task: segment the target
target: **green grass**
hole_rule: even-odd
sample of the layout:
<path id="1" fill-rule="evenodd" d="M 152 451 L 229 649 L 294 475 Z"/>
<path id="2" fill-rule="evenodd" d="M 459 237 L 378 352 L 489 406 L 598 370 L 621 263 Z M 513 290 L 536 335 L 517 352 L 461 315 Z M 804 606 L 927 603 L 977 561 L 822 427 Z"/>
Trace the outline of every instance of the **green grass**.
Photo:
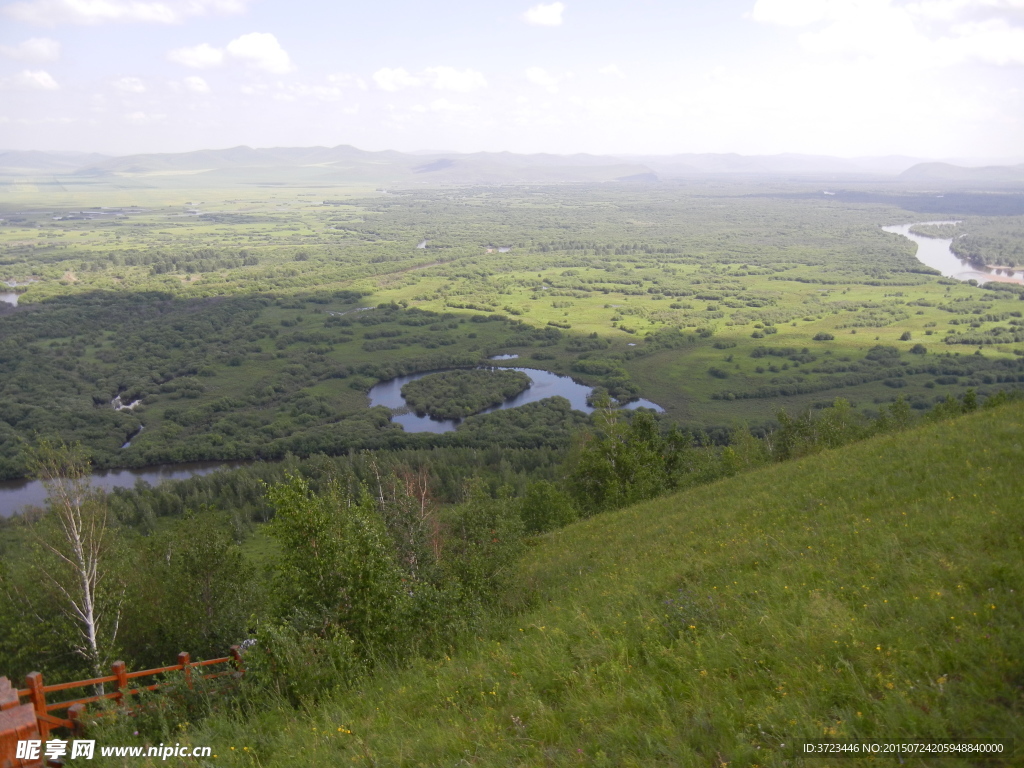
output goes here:
<path id="1" fill-rule="evenodd" d="M 1024 691 L 1024 523 L 1019 472 L 1024 456 L 1024 405 L 1014 404 L 774 466 L 614 513 L 603 514 L 540 538 L 521 562 L 510 617 L 491 637 L 479 638 L 457 655 L 382 674 L 310 711 L 274 710 L 245 721 L 212 720 L 188 733 L 190 743 L 214 746 L 213 765 L 278 766 L 563 766 L 768 766 L 792 764 L 792 744 L 799 739 L 897 741 L 947 739 L 978 741 L 1017 738 L 1016 762 L 1022 755 Z M 936 765 L 941 762 L 908 759 L 905 765 Z"/>

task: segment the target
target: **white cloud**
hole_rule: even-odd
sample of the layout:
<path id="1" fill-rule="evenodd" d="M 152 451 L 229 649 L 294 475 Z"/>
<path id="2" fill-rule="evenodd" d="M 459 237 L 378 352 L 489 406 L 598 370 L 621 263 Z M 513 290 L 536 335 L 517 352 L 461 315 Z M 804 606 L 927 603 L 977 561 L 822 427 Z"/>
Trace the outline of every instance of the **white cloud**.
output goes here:
<path id="1" fill-rule="evenodd" d="M 835 3 L 831 0 L 757 0 L 749 16 L 757 22 L 787 26 L 805 26 L 822 20 L 828 16 L 831 8 Z"/>
<path id="2" fill-rule="evenodd" d="M 470 69 L 460 70 L 447 66 L 438 66 L 425 69 L 423 75 L 435 89 L 462 92 L 468 92 L 486 87 L 487 83 L 484 77 L 480 72 Z"/>
<path id="3" fill-rule="evenodd" d="M 386 91 L 393 92 L 409 87 L 417 86 L 421 84 L 421 80 L 417 77 L 412 75 L 403 68 L 382 68 L 373 74 L 372 78 L 379 88 Z"/>
<path id="4" fill-rule="evenodd" d="M 134 77 L 123 77 L 114 82 L 114 87 L 118 90 L 129 93 L 142 93 L 147 90 L 145 85 L 141 79 Z"/>
<path id="5" fill-rule="evenodd" d="M 894 0 L 756 0 L 755 6 L 748 16 L 758 22 L 793 27 L 808 26 L 819 22 L 876 18 L 886 15 L 903 15 L 916 19 L 943 22 L 952 22 L 958 19 L 984 17 L 1006 17 L 1024 11 L 1024 0 L 921 0 L 905 3 Z"/>
<path id="6" fill-rule="evenodd" d="M 141 111 L 138 111 L 124 115 L 125 120 L 130 123 L 138 125 L 143 125 L 161 121 L 167 116 L 163 114 L 146 113 Z"/>
<path id="7" fill-rule="evenodd" d="M 0 89 L 7 90 L 57 90 L 59 85 L 50 74 L 42 70 L 24 70 L 19 73 L 10 77 L 0 79 Z"/>
<path id="8" fill-rule="evenodd" d="M 273 34 L 256 32 L 243 35 L 228 43 L 226 50 L 229 55 L 247 62 L 252 66 L 258 69 L 277 74 L 285 73 L 296 69 L 288 54 L 280 45 L 277 39 Z"/>
<path id="9" fill-rule="evenodd" d="M 964 56 L 1000 66 L 1024 64 L 1024 28 L 1012 27 L 1002 20 L 993 19 L 984 22 L 961 25 L 953 28 L 958 37 L 955 44 Z"/>
<path id="10" fill-rule="evenodd" d="M 444 113 L 464 113 L 476 111 L 476 108 L 470 105 L 452 102 L 444 98 L 434 100 L 427 105 L 414 105 L 411 109 L 416 112 L 423 113 L 427 112 Z"/>
<path id="11" fill-rule="evenodd" d="M 466 93 L 487 87 L 487 82 L 482 73 L 471 69 L 460 70 L 449 66 L 436 66 L 426 68 L 420 72 L 412 73 L 403 68 L 383 68 L 374 73 L 372 77 L 377 86 L 382 90 L 393 92 L 408 88 L 426 85 L 438 90 L 450 91 Z"/>
<path id="12" fill-rule="evenodd" d="M 300 83 L 289 86 L 287 93 L 289 98 L 299 98 L 304 97 L 326 102 L 331 102 L 340 100 L 343 96 L 343 88 L 335 85 L 312 85 Z"/>
<path id="13" fill-rule="evenodd" d="M 283 74 L 294 70 L 295 66 L 287 53 L 273 34 L 253 32 L 243 35 L 229 42 L 225 48 L 217 48 L 207 43 L 172 50 L 167 54 L 170 60 L 188 67 L 200 69 L 216 67 L 222 65 L 230 57 L 244 62 L 257 69 L 277 74 Z"/>
<path id="14" fill-rule="evenodd" d="M 807 52 L 825 57 L 843 56 L 889 62 L 892 66 L 912 70 L 950 66 L 974 60 L 999 66 L 1024 65 L 1024 28 L 1013 23 L 1014 16 L 1024 10 L 1024 0 L 926 0 L 902 5 L 890 0 L 757 0 L 750 17 L 758 22 L 793 27 L 810 27 L 799 35 L 800 46 Z"/>
<path id="15" fill-rule="evenodd" d="M 0 45 L 0 54 L 10 58 L 35 63 L 49 62 L 58 60 L 60 56 L 60 42 L 47 38 L 30 38 L 15 46 Z"/>
<path id="16" fill-rule="evenodd" d="M 1024 1 L 1020 0 L 920 0 L 920 2 L 913 2 L 906 5 L 907 11 L 913 15 L 931 19 L 950 21 L 962 16 L 980 13 L 984 14 L 1006 12 L 1019 12 L 1024 11 Z"/>
<path id="17" fill-rule="evenodd" d="M 522 18 L 526 23 L 537 26 L 558 26 L 562 24 L 563 20 L 562 16 L 566 7 L 564 3 L 560 2 L 556 2 L 549 4 L 539 4 L 531 7 L 524 13 Z"/>
<path id="18" fill-rule="evenodd" d="M 367 90 L 368 87 L 365 81 L 357 76 L 346 73 L 337 73 L 328 76 L 327 80 L 332 83 L 342 88 L 349 88 L 353 87 L 362 90 Z"/>
<path id="19" fill-rule="evenodd" d="M 212 13 L 229 14 L 243 12 L 249 0 L 21 0 L 4 6 L 3 13 L 19 21 L 46 26 L 53 26 L 64 23 L 77 24 L 97 24 L 111 22 L 129 22 L 175 24 L 194 16 L 204 16 Z"/>
<path id="20" fill-rule="evenodd" d="M 922 64 L 931 58 L 925 49 L 929 43 L 916 27 L 913 20 L 903 9 L 892 6 L 888 0 L 870 0 L 870 2 L 841 4 L 835 1 L 828 11 L 828 23 L 822 28 L 806 32 L 800 36 L 800 43 L 805 50 L 815 54 L 896 58 L 912 67 L 915 62 Z"/>
<path id="21" fill-rule="evenodd" d="M 171 50 L 168 54 L 168 59 L 188 67 L 201 69 L 218 66 L 223 63 L 225 56 L 224 51 L 205 43 L 194 46 Z"/>
<path id="22" fill-rule="evenodd" d="M 194 76 L 191 76 L 184 78 L 183 83 L 186 89 L 195 93 L 209 93 L 211 89 L 206 81 L 202 77 Z"/>
<path id="23" fill-rule="evenodd" d="M 624 73 L 620 70 L 618 66 L 613 63 L 598 70 L 598 73 L 603 75 L 615 77 L 619 79 L 624 79 L 625 77 Z"/>
<path id="24" fill-rule="evenodd" d="M 558 93 L 559 78 L 549 73 L 543 67 L 535 66 L 527 69 L 525 73 L 528 80 L 533 83 L 542 87 L 550 93 Z"/>

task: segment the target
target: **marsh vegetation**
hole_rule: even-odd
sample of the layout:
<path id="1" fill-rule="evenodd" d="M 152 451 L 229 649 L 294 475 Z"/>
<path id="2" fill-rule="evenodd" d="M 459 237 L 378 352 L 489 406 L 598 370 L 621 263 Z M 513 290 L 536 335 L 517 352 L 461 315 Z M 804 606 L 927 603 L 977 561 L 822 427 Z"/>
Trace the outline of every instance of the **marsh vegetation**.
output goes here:
<path id="1" fill-rule="evenodd" d="M 920 410 L 971 386 L 983 394 L 1017 384 L 1024 371 L 1020 290 L 1012 285 L 969 286 L 944 280 L 915 258 L 913 244 L 880 228 L 909 218 L 893 204 L 859 203 L 840 198 L 764 196 L 742 186 L 622 185 L 408 190 L 382 196 L 341 189 L 334 195 L 293 190 L 213 192 L 139 191 L 131 207 L 99 188 L 81 187 L 68 198 L 5 199 L 0 230 L 0 279 L 20 282 L 19 306 L 0 313 L 0 352 L 6 374 L 0 384 L 0 477 L 15 478 L 25 473 L 18 440 L 39 432 L 82 441 L 97 467 L 306 455 L 455 439 L 408 435 L 365 398 L 375 383 L 413 372 L 478 366 L 496 353 L 519 354 L 519 364 L 571 375 L 625 403 L 642 395 L 664 407 L 670 422 L 705 427 L 768 426 L 776 409 L 820 406 L 841 395 L 870 413 L 899 393 Z M 1009 244 L 1019 217 L 963 217 L 959 226 Z M 911 356 L 902 335 L 909 332 L 928 354 Z M 121 202 L 119 215 L 97 215 L 97 205 Z M 137 408 L 117 411 L 108 404 L 117 397 Z M 510 253 L 496 253 L 494 242 L 510 244 Z"/>

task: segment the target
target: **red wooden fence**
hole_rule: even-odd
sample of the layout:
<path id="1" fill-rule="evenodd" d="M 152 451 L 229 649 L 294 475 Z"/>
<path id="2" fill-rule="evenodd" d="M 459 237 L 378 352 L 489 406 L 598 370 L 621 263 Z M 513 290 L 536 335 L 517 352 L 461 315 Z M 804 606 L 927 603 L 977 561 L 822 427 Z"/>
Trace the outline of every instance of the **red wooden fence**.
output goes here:
<path id="1" fill-rule="evenodd" d="M 144 690 L 155 691 L 167 683 L 156 683 L 132 687 L 131 680 L 172 672 L 183 672 L 187 685 L 191 688 L 193 671 L 216 665 L 234 663 L 235 670 L 205 673 L 200 672 L 202 679 L 210 679 L 228 675 L 239 676 L 244 673 L 239 646 L 232 646 L 229 656 L 192 663 L 189 653 L 179 653 L 177 664 L 158 668 L 127 673 L 124 661 L 114 662 L 109 676 L 49 685 L 44 685 L 42 673 L 34 672 L 26 676 L 26 689 L 14 689 L 7 678 L 0 678 L 0 768 L 16 768 L 20 766 L 42 765 L 38 762 L 29 763 L 16 759 L 17 740 L 35 739 L 48 740 L 51 728 L 64 727 L 77 732 L 80 728 L 80 720 L 88 704 L 105 699 L 112 699 L 124 704 L 126 696 L 137 694 Z M 47 701 L 47 694 L 84 687 L 113 684 L 113 691 L 51 703 Z M 66 710 L 66 718 L 51 714 Z"/>

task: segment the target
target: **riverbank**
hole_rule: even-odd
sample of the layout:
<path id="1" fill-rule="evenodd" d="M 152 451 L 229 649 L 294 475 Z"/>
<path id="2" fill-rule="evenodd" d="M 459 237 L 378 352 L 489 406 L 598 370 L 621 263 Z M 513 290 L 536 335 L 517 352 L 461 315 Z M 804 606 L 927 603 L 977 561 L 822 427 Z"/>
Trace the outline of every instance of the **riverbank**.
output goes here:
<path id="1" fill-rule="evenodd" d="M 937 270 L 944 276 L 966 282 L 973 280 L 980 284 L 987 282 L 998 282 L 1024 285 L 1024 273 L 1006 268 L 978 264 L 968 259 L 958 256 L 952 249 L 953 239 L 918 234 L 911 230 L 918 226 L 947 224 L 950 222 L 923 222 L 915 224 L 898 225 L 883 227 L 883 231 L 903 236 L 917 244 L 916 258 L 927 266 Z M 1001 271 L 1009 271 L 1011 274 L 1002 274 Z"/>
<path id="2" fill-rule="evenodd" d="M 92 474 L 90 478 L 93 488 L 107 492 L 120 488 L 133 488 L 140 482 L 155 486 L 170 480 L 183 480 L 225 469 L 232 469 L 244 466 L 250 462 L 228 461 L 210 461 L 175 464 L 168 464 L 141 468 L 100 470 Z M 43 508 L 47 498 L 47 492 L 42 480 L 23 479 L 0 482 L 0 517 L 9 517 L 36 508 Z"/>

